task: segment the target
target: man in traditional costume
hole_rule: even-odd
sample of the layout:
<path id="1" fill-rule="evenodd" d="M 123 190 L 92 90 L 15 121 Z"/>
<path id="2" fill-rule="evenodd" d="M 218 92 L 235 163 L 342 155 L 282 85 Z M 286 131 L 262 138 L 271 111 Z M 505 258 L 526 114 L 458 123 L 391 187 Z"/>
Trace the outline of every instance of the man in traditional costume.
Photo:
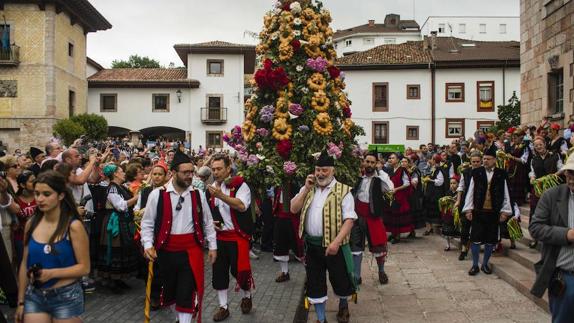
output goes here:
<path id="1" fill-rule="evenodd" d="M 368 154 L 363 161 L 364 174 L 357 183 L 353 191 L 355 198 L 355 209 L 358 216 L 358 220 L 354 222 L 350 238 L 355 270 L 355 276 L 358 285 L 362 283 L 361 274 L 361 266 L 366 239 L 368 243 L 370 252 L 374 255 L 378 266 L 379 278 L 380 284 L 388 284 L 388 277 L 384 270 L 384 265 L 387 252 L 387 242 L 386 229 L 382 219 L 384 203 L 389 203 L 384 200 L 384 193 L 394 190 L 394 186 L 389 177 L 385 172 L 380 172 L 377 177 L 376 167 L 377 157 L 373 154 Z"/>
<path id="2" fill-rule="evenodd" d="M 174 156 L 171 165 L 173 180 L 165 186 L 154 190 L 149 194 L 144 214 L 141 223 L 141 238 L 144 248 L 145 256 L 151 261 L 157 260 L 160 265 L 160 274 L 163 289 L 161 303 L 164 307 L 174 305 L 179 323 L 190 323 L 195 316 L 201 323 L 201 313 L 204 290 L 204 267 L 203 244 L 206 239 L 209 248 L 208 259 L 210 263 L 216 262 L 217 254 L 216 237 L 211 212 L 204 194 L 191 186 L 193 175 L 194 166 L 188 156 L 178 151 Z"/>
<path id="3" fill-rule="evenodd" d="M 349 322 L 349 313 L 347 297 L 355 295 L 353 261 L 349 241 L 349 236 L 354 222 L 357 218 L 351 187 L 336 181 L 335 176 L 334 160 L 324 150 L 316 163 L 314 175 L 309 175 L 300 191 L 291 201 L 291 213 L 301 213 L 301 219 L 299 231 L 299 237 L 304 236 L 306 247 L 307 300 L 314 305 L 319 323 L 326 322 L 325 315 L 325 304 L 327 300 L 327 294 L 326 271 L 329 270 L 329 279 L 334 292 L 340 298 L 337 318 L 338 322 Z"/>
<path id="4" fill-rule="evenodd" d="M 507 175 L 506 171 L 496 167 L 496 145 L 492 145 L 485 149 L 483 160 L 483 166 L 472 171 L 470 183 L 463 208 L 463 212 L 471 223 L 470 239 L 473 264 L 468 274 L 472 276 L 478 274 L 481 270 L 486 274 L 491 274 L 492 271 L 488 264 L 488 262 L 493 250 L 499 240 L 499 223 L 506 221 L 512 212 L 507 181 Z M 484 258 L 479 270 L 480 244 L 484 244 Z"/>
<path id="5" fill-rule="evenodd" d="M 221 321 L 229 317 L 228 300 L 229 272 L 235 277 L 237 282 L 235 290 L 241 289 L 242 299 L 240 306 L 243 314 L 248 314 L 252 308 L 251 290 L 254 286 L 249 256 L 251 236 L 254 230 L 251 203 L 252 199 L 250 189 L 240 176 L 231 177 L 231 162 L 228 156 L 221 154 L 213 155 L 211 163 L 212 172 L 216 182 L 208 187 L 207 199 L 212 212 L 217 233 L 217 244 L 218 256 L 213 266 L 212 286 L 217 292 L 219 303 L 219 308 L 213 317 L 213 321 Z"/>
<path id="6" fill-rule="evenodd" d="M 457 200 L 454 206 L 458 208 L 461 215 L 461 221 L 462 225 L 461 230 L 461 250 L 458 259 L 461 261 L 465 259 L 468 253 L 471 226 L 471 222 L 466 218 L 462 212 L 467 193 L 469 188 L 473 170 L 482 166 L 482 153 L 477 150 L 472 152 L 469 160 L 470 166 L 463 169 L 461 173 L 461 179 L 457 191 Z"/>

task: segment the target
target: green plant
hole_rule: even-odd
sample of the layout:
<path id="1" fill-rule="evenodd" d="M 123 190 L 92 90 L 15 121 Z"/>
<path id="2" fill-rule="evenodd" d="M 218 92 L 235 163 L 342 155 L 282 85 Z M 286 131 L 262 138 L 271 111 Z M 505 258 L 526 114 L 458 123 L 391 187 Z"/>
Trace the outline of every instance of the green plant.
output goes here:
<path id="1" fill-rule="evenodd" d="M 102 140 L 107 137 L 108 129 L 108 124 L 106 120 L 103 116 L 94 114 L 80 114 L 72 117 L 71 120 L 81 125 L 85 129 L 85 133 L 86 137 L 90 140 Z"/>
<path id="2" fill-rule="evenodd" d="M 503 130 L 505 131 L 511 127 L 516 127 L 521 124 L 520 113 L 520 101 L 517 96 L 514 90 L 512 97 L 508 100 L 508 104 L 504 105 L 498 105 L 497 112 L 499 121 L 496 122 L 495 126 L 491 127 L 490 131 L 495 133 L 499 130 Z"/>
<path id="3" fill-rule="evenodd" d="M 159 61 L 150 58 L 146 56 L 142 57 L 138 55 L 131 55 L 128 60 L 116 60 L 112 61 L 112 68 L 116 69 L 117 68 L 161 68 Z"/>
<path id="4" fill-rule="evenodd" d="M 78 138 L 86 133 L 86 131 L 82 125 L 70 119 L 64 119 L 57 121 L 53 127 L 53 134 L 58 137 L 59 137 L 63 140 L 65 145 L 70 145 Z"/>

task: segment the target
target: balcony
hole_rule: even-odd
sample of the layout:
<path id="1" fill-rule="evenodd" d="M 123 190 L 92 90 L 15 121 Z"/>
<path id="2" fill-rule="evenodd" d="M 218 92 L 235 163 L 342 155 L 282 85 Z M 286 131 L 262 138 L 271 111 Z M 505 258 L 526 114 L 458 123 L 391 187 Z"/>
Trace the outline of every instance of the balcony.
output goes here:
<path id="1" fill-rule="evenodd" d="M 0 66 L 4 67 L 7 66 L 18 66 L 20 62 L 19 59 L 19 53 L 20 47 L 14 44 L 9 48 L 7 49 L 0 48 Z"/>
<path id="2" fill-rule="evenodd" d="M 210 124 L 214 125 L 219 124 L 225 124 L 227 121 L 227 108 L 213 107 L 211 108 L 207 107 L 203 107 L 205 108 L 201 108 L 201 119 L 202 123 L 206 124 Z"/>

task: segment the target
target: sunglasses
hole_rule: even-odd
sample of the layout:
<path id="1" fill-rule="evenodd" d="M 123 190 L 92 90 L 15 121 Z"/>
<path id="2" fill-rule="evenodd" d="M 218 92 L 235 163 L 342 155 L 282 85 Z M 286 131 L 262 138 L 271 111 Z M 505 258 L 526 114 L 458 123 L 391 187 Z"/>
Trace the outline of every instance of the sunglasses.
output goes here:
<path id="1" fill-rule="evenodd" d="M 182 204 L 184 201 L 185 200 L 183 196 L 180 196 L 178 202 L 176 206 L 176 211 L 180 211 L 182 208 Z"/>

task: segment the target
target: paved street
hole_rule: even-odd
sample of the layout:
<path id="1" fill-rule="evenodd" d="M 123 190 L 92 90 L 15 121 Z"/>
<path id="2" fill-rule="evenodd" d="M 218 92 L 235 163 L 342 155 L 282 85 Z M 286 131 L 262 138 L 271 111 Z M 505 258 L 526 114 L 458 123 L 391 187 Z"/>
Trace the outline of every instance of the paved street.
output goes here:
<path id="1" fill-rule="evenodd" d="M 437 236 L 418 238 L 413 241 L 405 240 L 399 244 L 391 245 L 386 268 L 389 278 L 389 284 L 382 286 L 378 283 L 376 263 L 370 255 L 364 258 L 362 270 L 363 284 L 360 291 L 358 304 L 350 304 L 351 321 L 363 323 L 399 322 L 485 322 L 494 323 L 529 322 L 550 322 L 550 316 L 533 302 L 495 275 L 486 275 L 482 273 L 474 277 L 470 277 L 467 272 L 471 265 L 471 260 L 457 261 L 458 251 L 444 252 L 445 240 Z M 327 309 L 327 318 L 329 322 L 336 322 L 337 301 L 331 293 Z M 308 322 L 315 322 L 316 315 L 311 311 Z"/>

